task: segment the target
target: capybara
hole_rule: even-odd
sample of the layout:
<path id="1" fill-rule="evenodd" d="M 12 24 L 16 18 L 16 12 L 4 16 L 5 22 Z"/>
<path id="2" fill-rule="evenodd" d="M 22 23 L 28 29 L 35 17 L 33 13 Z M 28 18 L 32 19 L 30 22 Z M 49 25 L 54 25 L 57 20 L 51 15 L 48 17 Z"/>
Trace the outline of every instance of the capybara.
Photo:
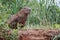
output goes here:
<path id="1" fill-rule="evenodd" d="M 30 14 L 31 10 L 29 7 L 25 7 L 21 9 L 18 13 L 13 15 L 8 21 L 7 23 L 9 27 L 13 29 L 17 29 L 17 24 L 20 24 L 18 25 L 22 24 L 21 27 L 21 28 L 25 26 L 25 23 L 29 14 Z"/>

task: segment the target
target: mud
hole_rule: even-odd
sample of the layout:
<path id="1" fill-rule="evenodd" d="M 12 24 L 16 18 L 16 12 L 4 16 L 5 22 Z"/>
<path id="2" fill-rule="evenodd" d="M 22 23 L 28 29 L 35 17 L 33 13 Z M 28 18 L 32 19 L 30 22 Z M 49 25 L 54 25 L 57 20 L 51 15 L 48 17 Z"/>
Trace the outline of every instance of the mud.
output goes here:
<path id="1" fill-rule="evenodd" d="M 18 32 L 19 38 L 19 40 L 52 40 L 52 36 L 53 38 L 54 36 L 59 34 L 60 32 L 59 30 L 48 30 L 38 29 L 34 29 L 30 30 L 29 29 L 25 30 L 21 30 Z"/>
<path id="2" fill-rule="evenodd" d="M 52 40 L 53 37 L 59 35 L 60 31 L 60 30 L 54 30 L 46 29 L 48 30 L 38 29 L 22 29 L 24 30 L 19 30 L 18 33 L 19 38 L 17 39 L 22 40 Z M 8 34 L 9 35 L 13 32 L 11 31 L 9 31 Z M 5 40 L 5 39 L 0 37 L 0 40 Z M 58 39 L 59 40 L 60 40 L 60 38 Z"/>
<path id="3" fill-rule="evenodd" d="M 4 40 L 4 38 L 0 38 L 0 40 Z"/>

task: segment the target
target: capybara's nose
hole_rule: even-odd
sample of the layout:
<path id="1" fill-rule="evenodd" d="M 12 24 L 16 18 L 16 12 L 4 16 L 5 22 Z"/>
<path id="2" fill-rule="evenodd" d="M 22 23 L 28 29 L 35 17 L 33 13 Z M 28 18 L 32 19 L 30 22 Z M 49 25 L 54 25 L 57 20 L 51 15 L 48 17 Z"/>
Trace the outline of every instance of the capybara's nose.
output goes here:
<path id="1" fill-rule="evenodd" d="M 29 11 L 31 11 L 31 8 L 29 8 Z"/>

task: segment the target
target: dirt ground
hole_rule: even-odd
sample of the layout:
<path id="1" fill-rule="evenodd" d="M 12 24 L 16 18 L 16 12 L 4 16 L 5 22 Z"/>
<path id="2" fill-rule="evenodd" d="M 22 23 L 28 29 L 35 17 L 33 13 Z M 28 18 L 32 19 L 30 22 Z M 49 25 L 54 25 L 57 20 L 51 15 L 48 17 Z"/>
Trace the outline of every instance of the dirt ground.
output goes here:
<path id="1" fill-rule="evenodd" d="M 60 32 L 59 30 L 48 30 L 38 29 L 34 29 L 30 30 L 28 29 L 26 30 L 21 30 L 18 32 L 19 38 L 19 40 L 52 40 L 52 36 L 53 37 L 59 34 Z M 58 38 L 58 40 L 59 40 L 59 39 Z"/>
<path id="2" fill-rule="evenodd" d="M 4 38 L 0 38 L 0 40 L 4 40 Z"/>
<path id="3" fill-rule="evenodd" d="M 60 31 L 60 30 L 56 30 L 46 29 L 47 30 L 39 29 L 22 29 L 24 30 L 19 30 L 18 33 L 19 38 L 17 39 L 22 40 L 52 40 L 52 38 L 53 38 L 58 35 L 59 35 Z M 4 38 L 0 38 L 0 40 L 4 40 Z M 10 31 L 11 32 L 7 34 L 9 34 L 12 32 Z M 58 39 L 59 40 L 60 40 L 60 38 Z"/>

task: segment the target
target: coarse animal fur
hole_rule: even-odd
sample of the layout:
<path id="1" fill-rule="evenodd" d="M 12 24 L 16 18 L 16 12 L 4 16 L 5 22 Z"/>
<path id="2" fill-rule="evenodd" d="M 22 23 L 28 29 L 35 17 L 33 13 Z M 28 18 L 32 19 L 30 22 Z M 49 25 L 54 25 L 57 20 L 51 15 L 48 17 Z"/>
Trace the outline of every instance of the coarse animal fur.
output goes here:
<path id="1" fill-rule="evenodd" d="M 9 27 L 13 29 L 17 29 L 17 23 L 19 23 L 19 25 L 22 24 L 21 27 L 23 27 L 24 26 L 28 16 L 30 14 L 31 10 L 29 7 L 25 7 L 21 9 L 18 13 L 13 15 L 8 21 L 7 23 Z"/>

